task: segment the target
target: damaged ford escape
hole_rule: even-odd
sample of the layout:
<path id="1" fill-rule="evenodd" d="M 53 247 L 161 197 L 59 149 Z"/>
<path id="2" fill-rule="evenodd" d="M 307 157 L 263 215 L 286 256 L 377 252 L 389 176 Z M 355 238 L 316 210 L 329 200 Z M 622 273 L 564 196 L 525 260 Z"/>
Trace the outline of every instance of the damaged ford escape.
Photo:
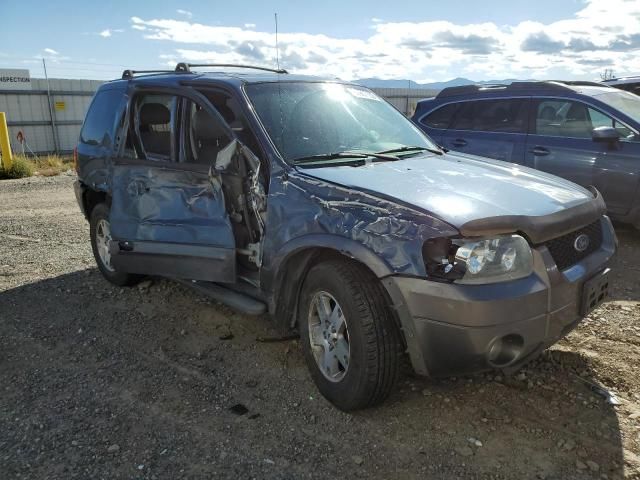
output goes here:
<path id="1" fill-rule="evenodd" d="M 368 89 L 345 82 L 289 74 L 280 70 L 180 64 L 171 72 L 124 72 L 123 78 L 101 85 L 87 113 L 77 148 L 76 197 L 90 224 L 91 245 L 99 269 L 108 281 L 124 287 L 152 274 L 178 280 L 244 313 L 270 314 L 280 332 L 299 332 L 306 362 L 319 391 L 339 409 L 352 410 L 380 403 L 392 391 L 405 353 L 418 374 L 436 376 L 471 373 L 489 369 L 515 370 L 562 337 L 606 297 L 609 285 L 608 263 L 618 243 L 600 193 L 554 176 L 512 164 L 442 150 L 396 109 Z"/>

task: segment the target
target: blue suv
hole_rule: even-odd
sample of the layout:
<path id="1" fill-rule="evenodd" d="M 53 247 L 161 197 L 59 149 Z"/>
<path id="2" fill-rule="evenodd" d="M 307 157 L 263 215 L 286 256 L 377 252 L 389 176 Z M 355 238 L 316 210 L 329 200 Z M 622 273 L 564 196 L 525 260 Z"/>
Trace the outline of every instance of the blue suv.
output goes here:
<path id="1" fill-rule="evenodd" d="M 563 177 L 583 186 L 595 186 L 603 195 L 610 215 L 615 219 L 640 227 L 640 96 L 596 83 L 547 81 L 543 82 L 515 82 L 509 85 L 469 86 L 446 88 L 434 98 L 425 99 L 418 103 L 413 119 L 428 135 L 444 148 L 527 166 Z"/>
<path id="2" fill-rule="evenodd" d="M 269 313 L 279 331 L 299 333 L 305 360 L 319 391 L 337 407 L 349 411 L 381 402 L 392 390 L 406 352 L 416 373 L 435 376 L 475 372 L 493 368 L 513 371 L 573 329 L 579 321 L 607 297 L 610 277 L 607 264 L 616 249 L 616 238 L 601 195 L 553 175 L 441 150 L 408 119 L 371 91 L 352 84 L 257 67 L 239 66 L 245 73 L 224 71 L 200 72 L 191 68 L 225 68 L 229 65 L 179 65 L 172 72 L 124 72 L 122 78 L 101 85 L 88 111 L 77 146 L 77 200 L 89 223 L 90 241 L 98 269 L 111 284 L 130 286 L 149 275 L 176 279 L 247 315 Z"/>

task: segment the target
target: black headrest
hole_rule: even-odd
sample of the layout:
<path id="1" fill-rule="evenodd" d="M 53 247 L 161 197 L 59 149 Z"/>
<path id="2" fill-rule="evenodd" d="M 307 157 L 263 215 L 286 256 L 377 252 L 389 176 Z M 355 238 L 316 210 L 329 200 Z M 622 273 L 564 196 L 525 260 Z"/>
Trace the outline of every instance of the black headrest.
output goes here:
<path id="1" fill-rule="evenodd" d="M 158 103 L 148 103 L 143 105 L 140 111 L 140 123 L 144 125 L 155 125 L 168 124 L 170 121 L 170 110 L 165 106 Z"/>
<path id="2" fill-rule="evenodd" d="M 227 133 L 219 121 L 204 110 L 198 110 L 194 116 L 194 128 L 196 137 L 200 140 L 215 140 L 227 136 Z"/>

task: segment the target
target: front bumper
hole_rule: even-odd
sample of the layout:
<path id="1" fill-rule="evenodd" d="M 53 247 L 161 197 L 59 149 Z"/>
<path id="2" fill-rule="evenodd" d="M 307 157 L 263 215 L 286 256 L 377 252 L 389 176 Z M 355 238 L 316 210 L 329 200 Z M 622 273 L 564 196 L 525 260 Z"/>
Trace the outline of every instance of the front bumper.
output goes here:
<path id="1" fill-rule="evenodd" d="M 559 271 L 548 249 L 544 246 L 533 249 L 534 271 L 529 277 L 515 281 L 483 285 L 463 285 L 396 276 L 384 278 L 383 282 L 391 297 L 405 335 L 408 351 L 415 371 L 419 374 L 437 376 L 470 373 L 496 368 L 512 369 L 517 368 L 571 331 L 581 320 L 580 310 L 583 285 L 588 279 L 604 269 L 615 251 L 617 242 L 610 220 L 602 216 L 603 243 L 598 250 L 564 271 Z M 503 347 L 507 354 L 497 355 Z"/>

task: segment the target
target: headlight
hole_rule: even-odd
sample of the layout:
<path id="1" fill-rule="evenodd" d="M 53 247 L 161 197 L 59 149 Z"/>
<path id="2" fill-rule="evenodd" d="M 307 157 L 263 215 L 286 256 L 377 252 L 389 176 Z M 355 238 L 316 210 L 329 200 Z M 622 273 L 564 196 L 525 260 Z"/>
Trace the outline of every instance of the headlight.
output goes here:
<path id="1" fill-rule="evenodd" d="M 455 268 L 460 271 L 464 269 L 463 277 L 456 282 L 471 284 L 501 282 L 525 277 L 531 274 L 533 261 L 531 250 L 526 240 L 518 235 L 499 237 L 500 238 L 456 242 L 459 246 L 455 254 Z"/>
<path id="2" fill-rule="evenodd" d="M 481 284 L 502 282 L 527 277 L 533 272 L 533 260 L 531 250 L 526 240 L 518 235 L 511 235 L 494 238 L 474 240 L 466 239 L 438 239 L 427 242 L 423 250 L 428 273 L 433 277 L 465 284 Z"/>

